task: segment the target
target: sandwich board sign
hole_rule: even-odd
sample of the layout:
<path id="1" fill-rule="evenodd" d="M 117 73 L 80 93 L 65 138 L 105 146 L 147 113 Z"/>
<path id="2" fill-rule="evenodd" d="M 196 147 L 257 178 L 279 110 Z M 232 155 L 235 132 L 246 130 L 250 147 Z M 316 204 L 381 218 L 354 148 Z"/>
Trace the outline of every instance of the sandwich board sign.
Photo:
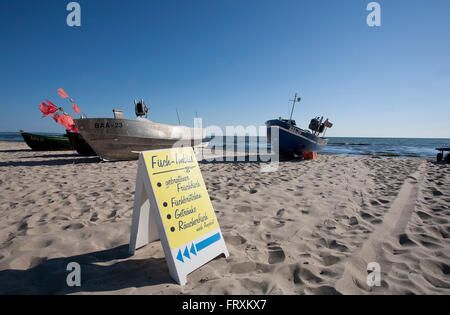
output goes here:
<path id="1" fill-rule="evenodd" d="M 135 250 L 160 239 L 163 248 L 171 277 L 177 282 L 182 285 L 186 284 L 187 275 L 216 257 L 223 254 L 228 258 L 229 255 L 202 176 L 192 148 L 188 147 L 140 152 L 139 158 L 129 250 L 130 255 L 134 255 Z"/>

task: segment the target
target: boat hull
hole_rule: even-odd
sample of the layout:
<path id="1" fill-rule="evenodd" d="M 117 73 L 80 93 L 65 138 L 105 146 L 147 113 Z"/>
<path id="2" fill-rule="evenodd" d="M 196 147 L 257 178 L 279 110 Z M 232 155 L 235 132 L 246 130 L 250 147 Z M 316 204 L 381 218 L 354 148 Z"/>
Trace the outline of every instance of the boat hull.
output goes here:
<path id="1" fill-rule="evenodd" d="M 69 139 L 67 137 L 49 136 L 35 134 L 23 132 L 21 132 L 22 137 L 28 146 L 34 151 L 67 151 L 72 149 Z"/>
<path id="2" fill-rule="evenodd" d="M 82 156 L 94 156 L 98 155 L 95 152 L 79 133 L 75 133 L 73 132 L 67 131 L 66 136 L 69 140 L 72 148 L 79 154 Z"/>
<path id="3" fill-rule="evenodd" d="M 108 161 L 135 160 L 139 158 L 139 152 L 143 151 L 169 148 L 183 146 L 194 146 L 202 143 L 203 130 L 199 128 L 200 134 L 196 137 L 197 132 L 192 128 L 186 127 L 172 126 L 155 123 L 142 119 L 133 120 L 105 118 L 95 118 L 91 119 L 79 119 L 75 121 L 81 135 L 101 159 Z"/>
<path id="4" fill-rule="evenodd" d="M 318 137 L 310 133 L 295 126 L 290 125 L 278 120 L 274 120 L 266 122 L 268 140 L 272 147 L 272 151 L 275 143 L 278 143 L 280 155 L 286 156 L 301 155 L 305 152 L 319 152 L 328 144 L 328 140 L 324 138 Z M 278 134 L 278 140 L 273 138 Z"/>

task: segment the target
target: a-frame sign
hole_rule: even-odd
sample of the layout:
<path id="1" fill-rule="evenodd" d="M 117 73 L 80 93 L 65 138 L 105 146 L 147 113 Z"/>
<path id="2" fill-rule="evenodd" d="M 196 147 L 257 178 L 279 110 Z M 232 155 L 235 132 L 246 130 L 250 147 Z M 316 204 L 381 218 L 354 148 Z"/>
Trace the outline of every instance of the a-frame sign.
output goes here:
<path id="1" fill-rule="evenodd" d="M 136 250 L 154 241 L 160 240 L 163 248 L 171 277 L 177 282 L 182 285 L 186 284 L 188 274 L 221 254 L 229 255 L 202 176 L 192 148 L 191 147 L 141 152 L 139 158 L 129 251 L 132 256 Z"/>

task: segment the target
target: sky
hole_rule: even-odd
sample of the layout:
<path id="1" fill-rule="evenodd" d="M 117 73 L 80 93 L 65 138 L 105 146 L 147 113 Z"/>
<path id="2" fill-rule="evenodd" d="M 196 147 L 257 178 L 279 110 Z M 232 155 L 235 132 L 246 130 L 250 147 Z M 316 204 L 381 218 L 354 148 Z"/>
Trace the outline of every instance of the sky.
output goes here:
<path id="1" fill-rule="evenodd" d="M 313 117 L 324 116 L 335 124 L 326 136 L 373 137 L 415 137 L 450 138 L 450 0 L 393 0 L 377 1 L 381 6 L 381 27 L 369 27 L 366 22 L 368 0 L 111 0 L 79 0 L 81 11 L 81 27 L 69 27 L 66 22 L 68 0 L 0 0 L 0 132 L 15 132 L 21 129 L 31 132 L 65 132 L 49 117 L 43 118 L 37 106 L 47 98 L 76 117 L 67 101 L 58 97 L 57 88 L 63 88 L 89 117 L 113 117 L 112 109 L 122 109 L 127 119 L 135 119 L 133 100 L 143 98 L 149 107 L 149 117 L 152 121 L 177 125 L 177 108 L 183 125 L 192 126 L 196 111 L 202 117 L 204 126 L 264 125 L 265 121 L 280 117 L 289 118 L 291 107 L 289 101 L 297 91 L 303 100 L 295 107 L 294 118 L 300 127 L 306 128 Z"/>

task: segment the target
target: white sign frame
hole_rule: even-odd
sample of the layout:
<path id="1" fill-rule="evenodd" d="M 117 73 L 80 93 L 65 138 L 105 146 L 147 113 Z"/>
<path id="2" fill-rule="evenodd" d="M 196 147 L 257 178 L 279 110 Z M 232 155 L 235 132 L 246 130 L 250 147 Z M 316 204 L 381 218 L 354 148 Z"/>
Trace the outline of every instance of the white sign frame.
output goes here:
<path id="1" fill-rule="evenodd" d="M 143 155 L 145 153 L 167 151 L 167 149 L 141 152 L 139 156 L 134 206 L 129 247 L 129 254 L 133 256 L 136 250 L 145 246 L 155 241 L 160 240 L 163 248 L 170 275 L 175 281 L 181 285 L 187 284 L 187 275 L 223 253 L 227 259 L 229 255 L 220 227 L 203 235 L 194 241 L 174 249 L 170 249 L 168 237 L 166 233 L 157 201 L 150 179 Z"/>

